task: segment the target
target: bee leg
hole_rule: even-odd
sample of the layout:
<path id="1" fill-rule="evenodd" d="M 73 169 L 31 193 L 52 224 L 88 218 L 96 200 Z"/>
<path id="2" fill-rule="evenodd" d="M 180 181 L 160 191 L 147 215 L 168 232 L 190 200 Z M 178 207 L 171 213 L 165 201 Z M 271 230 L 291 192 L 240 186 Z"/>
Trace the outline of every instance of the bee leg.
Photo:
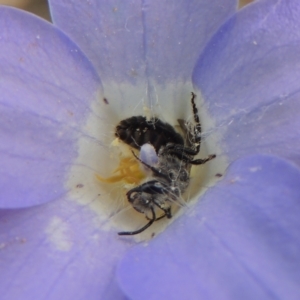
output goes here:
<path id="1" fill-rule="evenodd" d="M 163 214 L 163 215 L 155 219 L 157 220 L 154 221 L 157 221 L 162 219 L 167 216 L 165 215 L 167 214 Z M 150 218 L 146 216 L 147 221 L 148 220 L 152 220 Z"/>
<path id="2" fill-rule="evenodd" d="M 193 111 L 194 119 L 194 120 L 196 124 L 194 128 L 194 143 L 196 146 L 196 152 L 198 153 L 200 152 L 201 140 L 201 135 L 202 131 L 201 124 L 199 118 L 198 110 L 195 102 L 196 94 L 192 92 L 191 95 L 192 95 L 191 102 Z"/>
<path id="3" fill-rule="evenodd" d="M 215 158 L 217 156 L 214 154 L 209 156 L 205 159 L 198 159 L 190 161 L 190 164 L 199 165 L 203 164 Z"/>
<path id="4" fill-rule="evenodd" d="M 175 156 L 180 159 L 182 160 L 189 161 L 191 160 L 190 156 L 194 156 L 198 154 L 198 150 L 190 148 L 191 147 L 185 147 L 184 145 L 180 145 L 168 144 L 164 150 L 167 154 Z"/>
<path id="5" fill-rule="evenodd" d="M 135 235 L 140 233 L 144 231 L 149 227 L 157 220 L 156 217 L 155 213 L 153 208 L 151 206 L 150 210 L 151 208 L 152 215 L 152 219 L 150 219 L 150 220 L 146 225 L 139 229 L 135 231 L 122 232 L 118 232 L 118 235 Z"/>
<path id="6" fill-rule="evenodd" d="M 168 219 L 172 218 L 171 209 L 172 208 L 164 209 L 163 209 L 155 203 L 158 207 L 164 211 L 164 214 L 161 216 L 155 219 L 157 220 L 154 221 L 157 221 L 164 218 L 165 217 L 169 218 Z M 150 220 L 151 219 L 146 216 L 146 219 Z"/>

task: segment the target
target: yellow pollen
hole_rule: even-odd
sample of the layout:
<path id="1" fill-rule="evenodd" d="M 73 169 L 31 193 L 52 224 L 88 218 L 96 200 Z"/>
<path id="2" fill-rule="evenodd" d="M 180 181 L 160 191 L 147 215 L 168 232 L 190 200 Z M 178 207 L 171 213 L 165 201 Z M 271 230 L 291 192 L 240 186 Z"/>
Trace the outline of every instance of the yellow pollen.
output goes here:
<path id="1" fill-rule="evenodd" d="M 137 159 L 133 157 L 124 157 L 120 159 L 120 161 L 119 165 L 113 172 L 115 175 L 105 178 L 100 176 L 96 173 L 96 178 L 100 181 L 106 183 L 116 183 L 122 181 L 123 181 L 129 184 L 137 184 L 141 182 L 146 176 L 145 175 L 140 168 L 140 167 L 139 163 Z"/>

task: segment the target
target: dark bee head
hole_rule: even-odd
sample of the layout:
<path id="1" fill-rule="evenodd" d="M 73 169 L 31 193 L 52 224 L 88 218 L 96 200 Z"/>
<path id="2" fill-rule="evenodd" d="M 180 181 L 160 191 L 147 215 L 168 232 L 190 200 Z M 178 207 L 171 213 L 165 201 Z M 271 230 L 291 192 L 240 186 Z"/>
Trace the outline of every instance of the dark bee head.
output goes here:
<path id="1" fill-rule="evenodd" d="M 143 192 L 132 192 L 134 193 L 127 194 L 128 199 L 131 204 L 135 210 L 139 211 L 138 212 L 147 214 L 147 213 L 153 205 L 153 195 Z"/>
<path id="2" fill-rule="evenodd" d="M 131 190 L 126 194 L 129 202 L 131 203 L 134 209 L 141 213 L 146 214 L 152 210 L 157 208 L 161 210 L 166 214 L 170 211 L 171 206 L 171 202 L 167 201 L 166 196 L 168 197 L 168 191 L 167 186 L 158 181 L 154 180 L 145 183 Z"/>

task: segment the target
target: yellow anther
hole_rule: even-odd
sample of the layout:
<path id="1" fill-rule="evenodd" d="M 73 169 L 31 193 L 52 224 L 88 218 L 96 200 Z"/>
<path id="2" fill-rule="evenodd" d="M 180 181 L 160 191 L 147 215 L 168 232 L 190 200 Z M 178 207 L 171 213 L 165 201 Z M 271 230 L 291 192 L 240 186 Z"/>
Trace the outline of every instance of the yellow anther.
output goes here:
<path id="1" fill-rule="evenodd" d="M 106 183 L 116 183 L 122 181 L 129 184 L 138 184 L 146 177 L 144 173 L 141 171 L 138 160 L 136 158 L 132 157 L 124 157 L 120 159 L 120 161 L 119 165 L 113 172 L 115 175 L 105 178 L 100 176 L 96 174 L 96 178 L 100 181 Z"/>

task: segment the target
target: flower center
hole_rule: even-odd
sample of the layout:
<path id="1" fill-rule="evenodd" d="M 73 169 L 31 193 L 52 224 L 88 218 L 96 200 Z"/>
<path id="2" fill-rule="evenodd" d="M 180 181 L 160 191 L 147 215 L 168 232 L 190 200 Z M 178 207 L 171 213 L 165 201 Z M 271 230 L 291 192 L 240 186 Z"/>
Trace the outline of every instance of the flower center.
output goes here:
<path id="1" fill-rule="evenodd" d="M 67 185 L 71 192 L 71 199 L 81 204 L 83 209 L 89 208 L 95 212 L 95 222 L 97 229 L 110 231 L 117 236 L 117 232 L 135 232 L 151 223 L 151 227 L 134 236 L 139 240 L 148 239 L 162 230 L 175 218 L 182 214 L 198 200 L 200 195 L 220 178 L 227 166 L 226 157 L 222 156 L 217 142 L 218 138 L 214 134 L 206 135 L 209 129 L 207 124 L 213 124 L 203 109 L 199 92 L 194 100 L 199 112 L 202 131 L 201 146 L 200 153 L 198 153 L 200 130 L 191 99 L 192 86 L 190 84 L 179 87 L 181 92 L 177 94 L 178 85 L 168 89 L 156 90 L 158 99 L 165 100 L 157 103 L 158 107 L 150 105 L 136 98 L 144 92 L 133 87 L 120 94 L 116 94 L 118 87 L 106 88 L 105 101 L 101 101 L 103 96 L 99 97 L 92 108 L 92 112 L 82 132 L 88 132 L 78 139 L 78 158 L 71 169 Z M 137 116 L 146 116 L 145 120 L 139 119 L 140 123 L 155 117 L 162 123 L 154 123 L 154 128 L 163 128 L 163 133 L 169 132 L 170 128 L 163 124 L 167 124 L 182 135 L 185 141 L 182 143 L 175 133 L 171 132 L 171 141 L 168 140 L 168 133 L 164 137 L 151 127 L 136 125 L 136 135 L 133 140 L 139 143 L 138 134 L 143 135 L 150 134 L 149 138 L 145 140 L 157 148 L 157 153 L 166 146 L 168 150 L 158 155 L 158 162 L 149 162 L 144 158 L 142 152 L 140 159 L 138 149 L 121 139 L 115 137 L 116 127 L 122 120 Z M 202 165 L 195 165 L 190 161 L 195 160 L 207 159 L 212 153 L 218 156 Z M 119 101 L 123 98 L 132 100 L 125 103 Z M 165 140 L 165 142 L 157 142 L 156 137 Z M 187 124 L 185 129 L 182 120 Z M 138 108 L 137 103 L 142 104 Z M 185 131 L 191 131 L 188 135 Z"/>

